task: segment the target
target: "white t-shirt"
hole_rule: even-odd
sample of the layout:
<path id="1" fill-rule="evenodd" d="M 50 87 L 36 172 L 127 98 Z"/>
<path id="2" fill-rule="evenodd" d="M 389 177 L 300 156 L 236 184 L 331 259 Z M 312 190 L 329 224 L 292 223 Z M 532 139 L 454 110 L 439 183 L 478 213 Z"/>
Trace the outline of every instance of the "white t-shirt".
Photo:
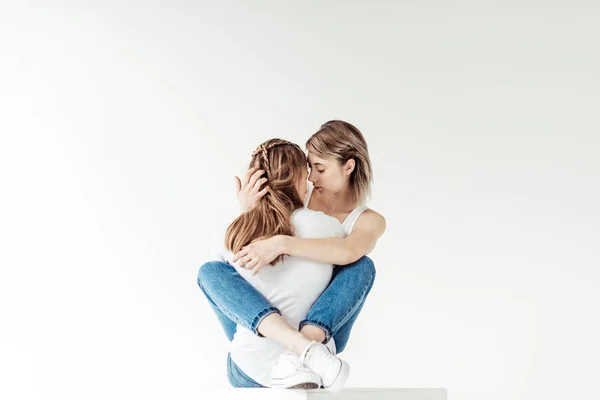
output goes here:
<path id="1" fill-rule="evenodd" d="M 300 323 L 307 315 L 312 306 L 331 281 L 333 265 L 320 263 L 304 258 L 285 256 L 284 261 L 274 266 L 268 265 L 264 267 L 254 277 L 251 271 L 241 267 L 236 263 L 232 263 L 233 253 L 224 249 L 217 254 L 220 260 L 227 262 L 235 268 L 239 274 L 261 293 L 270 303 L 281 311 L 282 315 L 291 326 L 298 328 Z M 285 350 L 285 346 L 271 339 L 260 337 L 238 324 L 230 348 L 230 354 L 233 361 L 244 373 L 261 385 L 269 387 L 272 367 Z M 351 233 L 357 219 L 367 207 L 361 206 L 355 208 L 342 224 L 337 219 L 319 211 L 314 211 L 307 208 L 313 188 L 309 181 L 303 209 L 296 210 L 290 218 L 295 230 L 295 237 L 312 238 L 345 237 Z"/>
<path id="2" fill-rule="evenodd" d="M 270 303 L 281 311 L 282 315 L 291 326 L 298 328 L 299 324 L 306 316 L 312 305 L 326 288 L 330 282 L 334 265 L 321 263 L 302 258 L 286 256 L 283 261 L 275 266 L 268 265 L 264 267 L 253 277 L 251 271 L 241 267 L 236 263 L 232 263 L 233 253 L 223 250 L 220 259 L 234 266 L 238 273 L 260 292 Z M 271 339 L 260 337 L 238 324 L 230 349 L 230 354 L 234 363 L 251 378 L 263 386 L 269 386 L 272 367 L 286 347 Z M 295 211 L 290 218 L 295 230 L 295 237 L 312 238 L 345 237 L 345 232 L 338 220 L 323 213 L 303 208 Z"/>

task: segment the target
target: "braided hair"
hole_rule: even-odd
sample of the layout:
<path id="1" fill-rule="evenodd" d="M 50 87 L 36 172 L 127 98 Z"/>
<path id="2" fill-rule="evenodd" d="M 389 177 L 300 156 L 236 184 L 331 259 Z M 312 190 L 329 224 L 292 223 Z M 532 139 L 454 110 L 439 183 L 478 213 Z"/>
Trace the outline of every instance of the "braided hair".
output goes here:
<path id="1" fill-rule="evenodd" d="M 303 168 L 307 167 L 306 157 L 303 151 L 298 145 L 282 139 L 272 139 L 260 144 L 252 154 L 252 159 L 249 167 L 257 167 L 265 171 L 269 188 L 266 195 L 262 198 L 256 208 L 241 215 L 230 225 L 226 233 L 225 240 L 225 247 L 235 253 L 254 241 L 278 235 L 294 235 L 294 230 L 290 220 L 292 212 L 303 207 L 303 200 L 297 189 L 297 183 L 302 177 Z M 283 255 L 274 260 L 273 264 L 283 260 Z"/>

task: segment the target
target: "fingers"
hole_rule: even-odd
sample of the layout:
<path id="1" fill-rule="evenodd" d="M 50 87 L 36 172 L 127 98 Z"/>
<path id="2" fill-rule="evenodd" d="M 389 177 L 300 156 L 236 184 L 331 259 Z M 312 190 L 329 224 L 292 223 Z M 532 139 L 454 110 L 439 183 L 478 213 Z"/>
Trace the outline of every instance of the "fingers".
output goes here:
<path id="1" fill-rule="evenodd" d="M 255 183 L 256 184 L 258 179 L 263 175 L 265 171 L 261 170 L 257 170 L 257 171 L 253 173 L 249 180 L 248 185 L 251 187 L 255 187 Z"/>
<path id="2" fill-rule="evenodd" d="M 243 185 L 245 186 L 249 182 L 250 178 L 258 169 L 258 167 L 251 167 L 246 173 L 244 179 Z"/>
<path id="3" fill-rule="evenodd" d="M 257 180 L 255 184 L 254 185 L 254 189 L 257 193 L 258 192 L 261 186 L 269 180 L 266 178 L 262 178 L 258 180 Z"/>
<path id="4" fill-rule="evenodd" d="M 259 265 L 260 264 L 259 259 L 249 259 L 247 263 L 246 261 L 244 268 L 249 269 L 253 269 Z"/>
<path id="5" fill-rule="evenodd" d="M 255 267 L 254 268 L 252 271 L 252 275 L 254 276 L 261 270 L 264 265 L 261 263 L 259 264 Z"/>
<path id="6" fill-rule="evenodd" d="M 258 193 L 257 195 L 259 199 L 266 195 L 268 191 L 269 187 L 270 186 L 266 186 L 264 189 L 259 192 Z"/>
<path id="7" fill-rule="evenodd" d="M 248 248 L 244 248 L 237 253 L 236 253 L 232 261 L 235 262 L 236 262 L 247 255 L 249 251 L 249 249 Z"/>
<path id="8" fill-rule="evenodd" d="M 250 254 L 250 246 L 246 246 L 236 254 L 233 259 L 233 263 L 238 262 L 239 266 L 245 269 L 252 270 L 252 276 L 256 275 L 266 264 L 258 257 L 254 254 Z"/>
<path id="9" fill-rule="evenodd" d="M 240 177 L 235 176 L 236 186 L 236 191 L 238 194 L 241 190 L 241 182 L 239 178 Z"/>
<path id="10" fill-rule="evenodd" d="M 239 262 L 240 267 L 247 269 L 249 268 L 248 264 L 252 261 L 252 257 L 250 256 L 245 256 L 240 259 Z"/>

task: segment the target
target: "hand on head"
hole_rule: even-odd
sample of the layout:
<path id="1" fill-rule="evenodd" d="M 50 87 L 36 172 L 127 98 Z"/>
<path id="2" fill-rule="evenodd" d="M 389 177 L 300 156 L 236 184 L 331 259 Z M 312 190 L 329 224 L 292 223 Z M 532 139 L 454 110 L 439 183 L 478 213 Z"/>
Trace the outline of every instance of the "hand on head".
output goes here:
<path id="1" fill-rule="evenodd" d="M 267 182 L 267 178 L 259 178 L 266 172 L 255 167 L 248 170 L 242 182 L 239 177 L 235 176 L 237 196 L 240 204 L 241 212 L 246 212 L 255 208 L 262 197 L 265 196 L 269 188 L 266 184 L 261 191 L 261 186 Z"/>

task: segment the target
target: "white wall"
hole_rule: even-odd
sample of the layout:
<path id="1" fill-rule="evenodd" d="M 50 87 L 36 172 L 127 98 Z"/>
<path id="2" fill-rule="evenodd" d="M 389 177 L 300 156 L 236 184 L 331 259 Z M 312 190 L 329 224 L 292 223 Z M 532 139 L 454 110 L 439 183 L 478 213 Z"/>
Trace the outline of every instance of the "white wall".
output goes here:
<path id="1" fill-rule="evenodd" d="M 501 5 L 497 2 L 218 2 L 54 2 L 53 6 L 13 1 L 0 4 L 0 305 L 0 397 L 14 399 L 199 398 L 202 386 L 227 386 L 225 373 L 226 339 L 196 284 L 196 270 L 209 257 L 216 232 L 237 212 L 233 175 L 242 173 L 254 147 L 267 138 L 282 137 L 302 144 L 326 119 L 341 118 L 358 125 L 369 142 L 376 178 L 371 206 L 386 216 L 389 228 L 372 256 L 378 268 L 377 280 L 344 355 L 353 367 L 349 387 L 447 387 L 451 399 L 532 399 L 597 398 L 600 325 L 598 321 L 600 190 L 599 54 L 598 47 L 600 7 L 570 0 L 540 6 L 531 1 Z"/>

